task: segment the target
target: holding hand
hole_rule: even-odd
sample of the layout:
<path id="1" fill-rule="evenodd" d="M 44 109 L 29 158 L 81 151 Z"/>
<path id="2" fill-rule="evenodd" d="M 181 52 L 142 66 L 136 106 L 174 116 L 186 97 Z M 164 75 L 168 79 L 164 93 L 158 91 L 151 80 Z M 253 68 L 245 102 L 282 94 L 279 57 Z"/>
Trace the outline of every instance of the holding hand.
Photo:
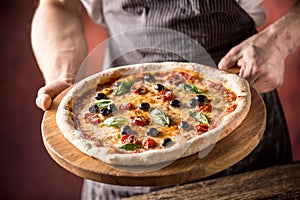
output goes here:
<path id="1" fill-rule="evenodd" d="M 52 103 L 52 101 L 58 94 L 71 85 L 71 84 L 66 83 L 61 81 L 56 81 L 52 83 L 44 86 L 45 87 L 40 88 L 37 94 L 36 101 L 36 105 L 43 110 L 45 110 L 49 109 Z"/>
<path id="2" fill-rule="evenodd" d="M 248 80 L 251 85 L 259 92 L 267 92 L 273 90 L 282 85 L 284 79 L 285 63 L 285 58 L 300 46 L 300 1 L 297 1 L 293 7 L 288 13 L 261 32 L 249 38 L 240 44 L 231 49 L 221 60 L 218 65 L 219 69 L 222 70 L 232 71 L 232 68 L 239 67 L 239 75 Z"/>
<path id="3" fill-rule="evenodd" d="M 284 54 L 278 46 L 271 40 L 269 36 L 266 36 L 266 33 L 254 35 L 237 46 L 231 49 L 227 54 L 220 62 L 218 66 L 220 70 L 228 70 L 236 66 L 240 68 L 239 75 L 249 81 L 252 87 L 253 87 L 259 92 L 268 92 L 282 85 L 284 78 L 285 63 L 284 62 L 286 56 Z"/>

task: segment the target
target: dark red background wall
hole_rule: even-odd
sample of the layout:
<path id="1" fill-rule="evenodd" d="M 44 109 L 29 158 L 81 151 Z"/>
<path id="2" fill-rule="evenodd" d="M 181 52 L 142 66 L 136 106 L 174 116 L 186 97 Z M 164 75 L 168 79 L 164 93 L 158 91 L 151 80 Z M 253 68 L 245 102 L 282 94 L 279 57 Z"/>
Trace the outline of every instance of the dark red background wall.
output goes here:
<path id="1" fill-rule="evenodd" d="M 54 162 L 47 153 L 43 145 L 41 135 L 40 128 L 43 112 L 36 108 L 34 102 L 37 89 L 43 85 L 42 75 L 39 71 L 33 56 L 30 44 L 30 25 L 33 14 L 34 7 L 32 1 L 21 1 L 11 0 L 1 4 L 1 23 L 0 40 L 1 44 L 0 85 L 0 107 L 1 111 L 0 118 L 1 127 L 0 152 L 0 158 L 1 162 L 0 167 L 1 176 L 0 199 L 12 200 L 41 199 L 45 200 L 50 199 L 65 200 L 72 199 L 80 199 L 80 192 L 82 180 L 76 176 L 66 171 Z M 290 56 L 287 62 L 286 77 L 284 86 L 279 89 L 282 101 L 286 115 L 291 135 L 295 160 L 300 160 L 300 126 L 298 114 L 300 113 L 300 90 L 298 86 L 300 75 L 300 50 Z M 106 38 L 104 29 L 95 26 L 88 18 L 84 12 L 83 15 L 86 34 L 88 37 L 89 49 L 91 49 L 100 41 Z M 284 13 L 294 1 L 270 0 L 266 2 L 268 17 L 268 23 L 274 20 Z"/>

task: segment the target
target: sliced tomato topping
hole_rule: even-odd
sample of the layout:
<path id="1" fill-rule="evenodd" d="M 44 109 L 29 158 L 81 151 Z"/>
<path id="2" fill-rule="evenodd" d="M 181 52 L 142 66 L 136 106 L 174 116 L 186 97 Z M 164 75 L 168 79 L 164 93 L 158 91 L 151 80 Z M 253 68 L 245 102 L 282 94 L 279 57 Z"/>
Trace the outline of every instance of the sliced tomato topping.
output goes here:
<path id="1" fill-rule="evenodd" d="M 163 90 L 161 91 L 160 91 L 157 97 L 157 99 L 161 99 L 163 101 L 168 101 L 172 100 L 173 96 L 172 92 L 169 90 Z"/>
<path id="2" fill-rule="evenodd" d="M 229 113 L 234 111 L 237 107 L 237 104 L 235 104 L 227 108 L 227 112 Z"/>
<path id="3" fill-rule="evenodd" d="M 145 146 L 143 147 L 147 149 L 152 148 L 156 145 L 156 143 L 152 138 L 148 137 L 142 141 L 142 145 Z"/>
<path id="4" fill-rule="evenodd" d="M 236 94 L 232 91 L 228 89 L 227 88 L 225 92 L 226 94 L 226 98 L 228 102 L 231 102 L 236 100 L 237 98 Z"/>
<path id="5" fill-rule="evenodd" d="M 121 140 L 122 144 L 133 143 L 134 144 L 138 144 L 138 140 L 136 136 L 132 135 L 126 135 L 122 136 Z"/>
<path id="6" fill-rule="evenodd" d="M 151 121 L 147 118 L 143 116 L 133 116 L 135 117 L 131 117 L 131 123 L 137 125 L 141 126 L 145 126 L 149 124 L 150 122 Z"/>
<path id="7" fill-rule="evenodd" d="M 208 131 L 209 125 L 205 124 L 199 124 L 195 126 L 194 129 L 199 135 L 204 133 Z"/>
<path id="8" fill-rule="evenodd" d="M 188 80 L 195 80 L 195 77 L 189 74 L 184 72 L 181 72 L 179 73 L 183 76 Z"/>
<path id="9" fill-rule="evenodd" d="M 197 107 L 199 108 L 197 109 L 198 111 L 207 112 L 211 112 L 212 111 L 212 107 L 210 102 L 207 102 L 202 105 Z"/>
<path id="10" fill-rule="evenodd" d="M 147 93 L 148 91 L 148 90 L 145 86 L 141 86 L 137 87 L 133 86 L 131 89 L 134 93 L 135 94 L 142 95 Z"/>
<path id="11" fill-rule="evenodd" d="M 128 103 L 124 103 L 120 104 L 119 109 L 122 110 L 133 110 L 134 108 L 134 104 L 130 102 Z"/>

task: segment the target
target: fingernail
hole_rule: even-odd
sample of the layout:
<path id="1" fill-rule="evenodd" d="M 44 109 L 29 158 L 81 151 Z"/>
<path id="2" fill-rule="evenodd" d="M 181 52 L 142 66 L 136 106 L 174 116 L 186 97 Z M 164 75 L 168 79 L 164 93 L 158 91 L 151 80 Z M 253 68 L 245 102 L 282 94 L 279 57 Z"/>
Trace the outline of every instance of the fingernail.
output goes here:
<path id="1" fill-rule="evenodd" d="M 223 66 L 221 62 L 218 63 L 218 68 L 221 69 L 222 69 Z"/>
<path id="2" fill-rule="evenodd" d="M 45 111 L 49 109 L 51 105 L 52 101 L 51 102 L 51 97 L 49 95 L 45 94 L 44 94 L 42 98 L 42 107 L 44 111 L 45 109 Z"/>

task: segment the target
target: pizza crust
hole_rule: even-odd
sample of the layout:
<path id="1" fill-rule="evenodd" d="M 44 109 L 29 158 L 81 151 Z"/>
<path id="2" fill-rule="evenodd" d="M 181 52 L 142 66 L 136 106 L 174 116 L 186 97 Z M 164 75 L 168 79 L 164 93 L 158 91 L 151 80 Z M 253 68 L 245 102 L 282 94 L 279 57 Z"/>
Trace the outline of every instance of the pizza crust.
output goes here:
<path id="1" fill-rule="evenodd" d="M 110 69 L 93 75 L 75 84 L 72 89 L 68 92 L 62 100 L 58 108 L 56 116 L 57 124 L 60 130 L 65 137 L 70 142 L 81 151 L 86 154 L 113 165 L 139 166 L 144 165 L 152 165 L 171 161 L 200 152 L 213 145 L 218 141 L 224 138 L 240 125 L 247 115 L 249 111 L 251 103 L 251 94 L 249 85 L 247 81 L 236 75 L 226 73 L 215 68 L 193 63 L 167 62 L 162 63 L 150 63 L 131 65 Z M 184 140 L 176 143 L 170 148 L 149 150 L 141 153 L 126 154 L 116 153 L 114 149 L 110 147 L 97 147 L 89 140 L 84 137 L 79 130 L 76 130 L 74 122 L 72 118 L 72 113 L 73 103 L 81 96 L 91 90 L 95 90 L 98 84 L 104 84 L 108 82 L 113 78 L 117 78 L 127 74 L 133 74 L 150 71 L 168 70 L 174 68 L 182 68 L 193 71 L 199 72 L 208 76 L 211 81 L 222 82 L 225 87 L 230 89 L 236 93 L 237 97 L 237 108 L 232 112 L 224 117 L 219 126 L 203 134 L 188 140 Z"/>

